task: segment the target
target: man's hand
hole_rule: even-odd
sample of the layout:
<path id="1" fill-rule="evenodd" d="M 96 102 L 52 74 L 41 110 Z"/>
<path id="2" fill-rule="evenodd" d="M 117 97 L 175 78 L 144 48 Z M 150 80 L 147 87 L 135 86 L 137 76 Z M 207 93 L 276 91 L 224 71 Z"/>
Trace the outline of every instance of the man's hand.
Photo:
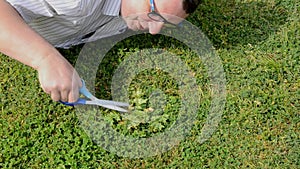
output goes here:
<path id="1" fill-rule="evenodd" d="M 76 71 L 68 61 L 59 54 L 56 54 L 59 56 L 49 56 L 41 61 L 38 65 L 37 70 L 39 75 L 39 79 L 42 87 L 45 92 L 51 95 L 51 98 L 55 101 L 73 102 L 77 101 L 77 100 L 79 96 L 79 89 L 82 85 L 81 79 L 80 78 Z"/>

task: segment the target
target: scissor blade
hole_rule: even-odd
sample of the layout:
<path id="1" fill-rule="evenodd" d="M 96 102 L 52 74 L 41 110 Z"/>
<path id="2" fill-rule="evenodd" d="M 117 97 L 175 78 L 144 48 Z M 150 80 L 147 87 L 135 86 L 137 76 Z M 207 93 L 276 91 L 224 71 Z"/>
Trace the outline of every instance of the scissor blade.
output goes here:
<path id="1" fill-rule="evenodd" d="M 129 111 L 125 109 L 114 105 L 99 105 L 101 106 L 109 109 L 114 110 L 121 112 L 127 112 Z"/>
<path id="2" fill-rule="evenodd" d="M 122 102 L 118 102 L 109 100 L 96 99 L 92 101 L 95 101 L 100 104 L 107 105 L 113 105 L 121 107 L 127 107 L 130 105 L 128 103 Z"/>
<path id="3" fill-rule="evenodd" d="M 103 104 L 103 101 L 95 100 L 92 101 L 86 101 L 86 104 L 92 105 L 96 105 L 104 107 L 110 109 L 115 110 L 121 112 L 127 112 L 129 111 L 124 108 L 117 106 L 119 105 L 109 104 Z M 125 106 L 123 107 L 127 107 L 129 106 Z M 110 100 L 109 103 L 111 103 Z"/>

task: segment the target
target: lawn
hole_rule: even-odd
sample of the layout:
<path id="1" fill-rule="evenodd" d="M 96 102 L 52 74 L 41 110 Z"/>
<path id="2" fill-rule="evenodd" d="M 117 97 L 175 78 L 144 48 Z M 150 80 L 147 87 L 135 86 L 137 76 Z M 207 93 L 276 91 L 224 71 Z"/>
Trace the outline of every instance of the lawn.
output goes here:
<path id="1" fill-rule="evenodd" d="M 226 80 L 226 100 L 220 121 L 212 134 L 203 142 L 198 142 L 212 102 L 213 92 L 207 66 L 194 51 L 174 38 L 158 35 L 142 34 L 127 38 L 114 46 L 103 59 L 98 68 L 94 87 L 97 98 L 112 99 L 113 95 L 112 89 L 115 71 L 120 71 L 125 62 L 135 63 L 134 57 L 150 56 L 158 59 L 166 54 L 173 59 L 167 59 L 166 65 L 182 64 L 188 67 L 187 76 L 196 80 L 187 82 L 197 85 L 199 95 L 194 95 L 192 85 L 188 104 L 198 107 L 194 121 L 185 121 L 189 114 L 190 107 L 181 109 L 184 103 L 179 100 L 186 96 L 181 92 L 191 88 L 181 89 L 182 85 L 171 73 L 151 67 L 143 70 L 139 66 L 129 68 L 122 73 L 127 74 L 138 68 L 142 70 L 132 78 L 128 87 L 117 86 L 117 91 L 127 90 L 132 113 L 124 114 L 105 109 L 85 106 L 81 109 L 69 107 L 53 101 L 44 93 L 39 85 L 36 71 L 0 54 L 0 100 L 0 150 L 0 168 L 273 168 L 300 168 L 300 32 L 300 4 L 295 0 L 271 0 L 267 1 L 251 0 L 219 0 L 213 1 L 205 0 L 194 15 L 189 16 L 188 21 L 199 28 L 213 44 L 222 64 Z M 143 156 L 148 146 L 131 143 L 131 152 L 121 148 L 112 137 L 101 137 L 109 132 L 115 132 L 123 136 L 138 139 L 156 137 L 171 130 L 179 117 L 186 125 L 181 124 L 178 135 L 190 126 L 187 135 L 177 143 L 170 138 L 170 146 L 166 145 L 166 151 Z M 59 51 L 75 66 L 81 46 Z M 196 97 L 200 96 L 200 102 L 194 103 Z M 163 52 L 144 49 L 162 49 Z M 172 70 L 176 73 L 182 66 Z M 152 62 L 159 67 L 160 62 Z M 142 60 L 146 63 L 154 60 Z M 152 52 L 157 52 L 155 56 Z"/>

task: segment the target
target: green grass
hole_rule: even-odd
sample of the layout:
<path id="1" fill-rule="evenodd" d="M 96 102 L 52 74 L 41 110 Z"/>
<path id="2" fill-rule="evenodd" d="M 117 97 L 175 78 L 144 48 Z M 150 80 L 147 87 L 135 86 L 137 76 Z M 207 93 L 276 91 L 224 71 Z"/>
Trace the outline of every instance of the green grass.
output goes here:
<path id="1" fill-rule="evenodd" d="M 165 49 L 180 56 L 183 61 L 189 66 L 194 73 L 197 83 L 201 88 L 201 107 L 191 132 L 179 145 L 164 153 L 151 157 L 134 159 L 118 156 L 97 145 L 83 129 L 83 121 L 78 118 L 87 114 L 79 114 L 73 109 L 52 101 L 41 89 L 35 71 L 3 55 L 0 58 L 0 100 L 1 113 L 0 118 L 0 168 L 273 168 L 300 168 L 300 162 L 300 79 L 300 39 L 299 4 L 294 0 L 273 0 L 267 1 L 235 0 L 223 0 L 211 1 L 205 0 L 196 13 L 187 18 L 204 32 L 213 43 L 222 61 L 226 75 L 227 85 L 226 106 L 219 126 L 210 139 L 201 145 L 196 141 L 203 125 L 210 102 L 210 89 L 204 67 L 201 60 L 193 58 L 194 54 L 188 49 L 173 39 L 157 35 L 153 37 L 148 35 L 141 35 L 127 39 L 114 47 L 104 59 L 99 68 L 95 86 L 97 96 L 106 99 L 112 99 L 110 88 L 113 72 L 123 60 L 134 52 L 144 48 L 152 47 Z M 133 80 L 128 89 L 130 94 L 130 102 L 135 109 L 135 114 L 124 117 L 116 112 L 103 109 L 99 112 L 114 130 L 125 135 L 135 137 L 150 137 L 167 130 L 178 117 L 178 105 L 179 93 L 176 81 L 160 70 L 149 70 L 141 73 Z M 164 100 L 168 101 L 165 111 L 150 115 L 143 113 L 156 103 L 150 104 L 148 99 L 157 88 L 167 94 Z M 74 65 L 80 47 L 69 50 L 60 50 Z M 137 118 L 138 123 L 129 119 Z"/>

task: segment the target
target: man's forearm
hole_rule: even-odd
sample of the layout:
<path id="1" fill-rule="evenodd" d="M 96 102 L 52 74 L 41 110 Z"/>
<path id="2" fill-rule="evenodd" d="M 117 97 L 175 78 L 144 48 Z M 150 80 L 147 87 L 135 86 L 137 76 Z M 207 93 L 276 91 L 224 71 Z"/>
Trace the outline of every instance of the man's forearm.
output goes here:
<path id="1" fill-rule="evenodd" d="M 8 3 L 4 0 L 0 0 L 0 52 L 5 54 L 19 61 L 36 69 L 40 66 L 38 64 L 51 55 L 51 57 L 60 57 L 57 50 L 26 24 L 15 9 Z"/>

